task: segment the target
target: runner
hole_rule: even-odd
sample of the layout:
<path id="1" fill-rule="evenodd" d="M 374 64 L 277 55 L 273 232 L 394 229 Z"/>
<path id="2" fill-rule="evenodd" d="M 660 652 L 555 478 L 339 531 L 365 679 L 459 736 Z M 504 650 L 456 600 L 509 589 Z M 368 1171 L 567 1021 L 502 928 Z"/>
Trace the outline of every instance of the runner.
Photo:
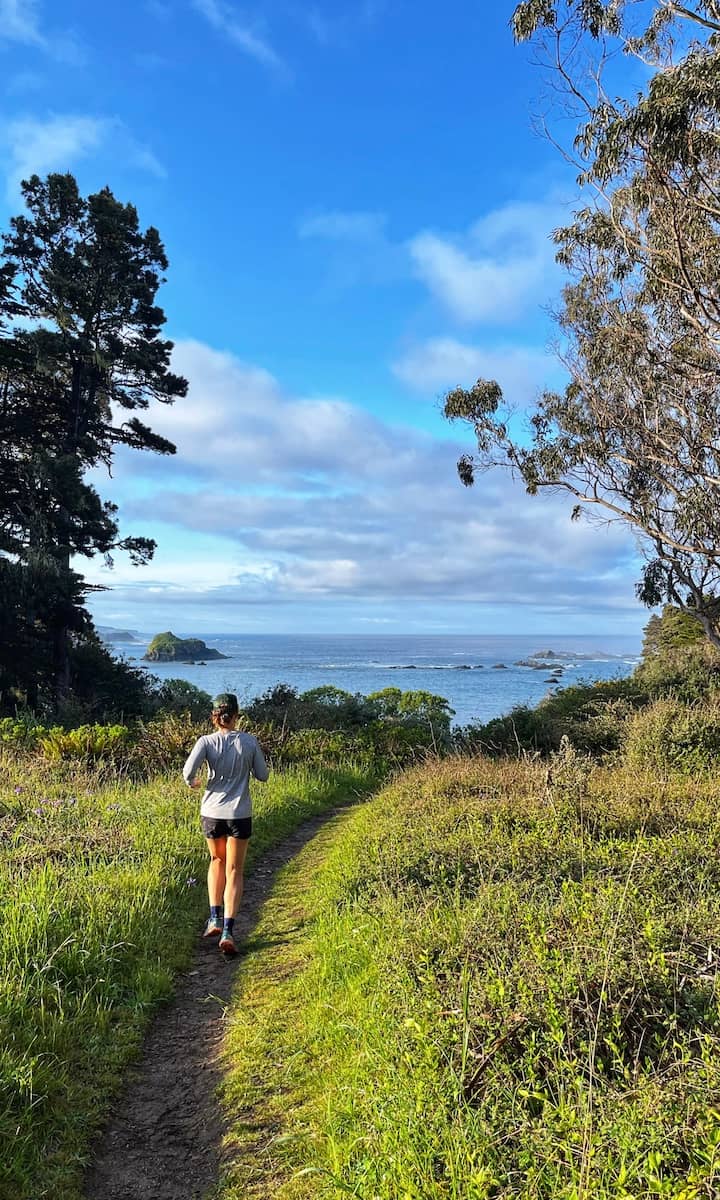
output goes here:
<path id="1" fill-rule="evenodd" d="M 216 732 L 198 738 L 183 768 L 184 779 L 191 788 L 203 787 L 202 781 L 196 777 L 204 762 L 208 768 L 207 785 L 201 802 L 201 824 L 210 852 L 208 879 L 210 914 L 203 934 L 205 938 L 219 937 L 219 949 L 229 957 L 237 953 L 233 930 L 235 917 L 243 894 L 243 871 L 251 830 L 251 800 L 249 786 L 250 774 L 260 781 L 268 780 L 269 770 L 258 742 L 251 734 L 238 731 L 239 705 L 235 694 L 223 693 L 213 699 L 212 721 Z"/>

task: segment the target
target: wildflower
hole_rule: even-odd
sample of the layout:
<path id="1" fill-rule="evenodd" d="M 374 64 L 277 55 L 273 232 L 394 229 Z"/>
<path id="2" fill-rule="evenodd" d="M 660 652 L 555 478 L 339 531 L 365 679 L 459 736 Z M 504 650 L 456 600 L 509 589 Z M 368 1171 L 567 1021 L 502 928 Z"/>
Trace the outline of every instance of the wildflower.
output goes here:
<path id="1" fill-rule="evenodd" d="M 43 809 L 41 808 L 34 808 L 33 811 L 34 815 L 40 816 L 44 816 Z"/>
<path id="2" fill-rule="evenodd" d="M 189 888 L 197 885 L 197 879 L 193 877 L 189 877 L 186 882 L 186 886 Z"/>
<path id="3" fill-rule="evenodd" d="M 14 790 L 16 795 L 21 794 L 23 790 L 22 786 L 17 785 Z"/>

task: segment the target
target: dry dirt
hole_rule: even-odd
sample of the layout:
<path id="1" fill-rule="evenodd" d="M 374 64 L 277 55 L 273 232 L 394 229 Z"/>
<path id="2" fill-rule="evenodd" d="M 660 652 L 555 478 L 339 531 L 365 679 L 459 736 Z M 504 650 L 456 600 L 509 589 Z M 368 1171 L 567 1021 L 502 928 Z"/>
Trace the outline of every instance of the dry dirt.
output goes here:
<path id="1" fill-rule="evenodd" d="M 262 907 L 272 891 L 275 873 L 297 854 L 333 815 L 332 811 L 307 823 L 258 862 L 247 880 L 244 899 L 235 929 L 242 954 L 228 961 L 220 953 L 215 942 L 200 942 L 191 967 L 178 979 L 174 998 L 159 1011 L 148 1033 L 140 1059 L 99 1142 L 96 1157 L 86 1175 L 85 1200 L 201 1200 L 218 1180 L 222 1139 L 226 1131 L 215 1095 L 221 1076 L 219 1052 L 224 1032 L 224 1014 L 232 995 L 238 966 L 253 949 L 252 933 Z M 278 941 L 285 931 L 277 930 Z"/>

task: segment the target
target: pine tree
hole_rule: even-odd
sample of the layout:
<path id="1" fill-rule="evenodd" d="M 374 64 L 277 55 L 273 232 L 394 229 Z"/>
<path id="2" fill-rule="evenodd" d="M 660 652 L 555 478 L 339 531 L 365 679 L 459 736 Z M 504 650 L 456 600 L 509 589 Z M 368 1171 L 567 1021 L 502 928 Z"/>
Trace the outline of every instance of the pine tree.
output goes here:
<path id="1" fill-rule="evenodd" d="M 91 626 L 83 601 L 88 587 L 71 565 L 72 558 L 124 550 L 139 564 L 151 559 L 155 545 L 148 537 L 120 537 L 116 504 L 103 500 L 85 478 L 88 469 L 103 464 L 110 469 L 116 447 L 124 446 L 170 455 L 175 448 L 137 417 L 153 400 L 170 403 L 187 393 L 187 382 L 169 369 L 172 343 L 161 336 L 165 315 L 154 301 L 168 263 L 158 232 L 152 227 L 142 232 L 135 207 L 118 202 L 108 188 L 83 199 L 73 176 L 54 174 L 42 180 L 36 175 L 22 185 L 27 212 L 10 220 L 10 232 L 3 236 L 0 263 L 0 549 L 5 576 L 16 599 L 14 631 L 24 644 L 35 639 L 49 649 L 45 665 L 58 699 L 68 695 L 71 687 L 71 635 Z M 32 577 L 43 600 L 42 615 L 27 608 L 28 581 Z"/>

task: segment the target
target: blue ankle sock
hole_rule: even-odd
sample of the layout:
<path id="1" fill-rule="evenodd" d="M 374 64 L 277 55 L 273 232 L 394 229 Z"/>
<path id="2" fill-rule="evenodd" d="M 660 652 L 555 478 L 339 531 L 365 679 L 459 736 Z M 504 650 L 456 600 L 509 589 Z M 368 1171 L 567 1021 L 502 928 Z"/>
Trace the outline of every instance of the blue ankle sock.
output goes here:
<path id="1" fill-rule="evenodd" d="M 222 904 L 217 906 L 210 906 L 210 913 L 211 919 L 221 919 L 223 915 L 223 908 Z"/>
<path id="2" fill-rule="evenodd" d="M 223 924 L 223 932 L 227 933 L 232 935 L 234 926 L 234 918 L 229 917 L 225 917 Z"/>

